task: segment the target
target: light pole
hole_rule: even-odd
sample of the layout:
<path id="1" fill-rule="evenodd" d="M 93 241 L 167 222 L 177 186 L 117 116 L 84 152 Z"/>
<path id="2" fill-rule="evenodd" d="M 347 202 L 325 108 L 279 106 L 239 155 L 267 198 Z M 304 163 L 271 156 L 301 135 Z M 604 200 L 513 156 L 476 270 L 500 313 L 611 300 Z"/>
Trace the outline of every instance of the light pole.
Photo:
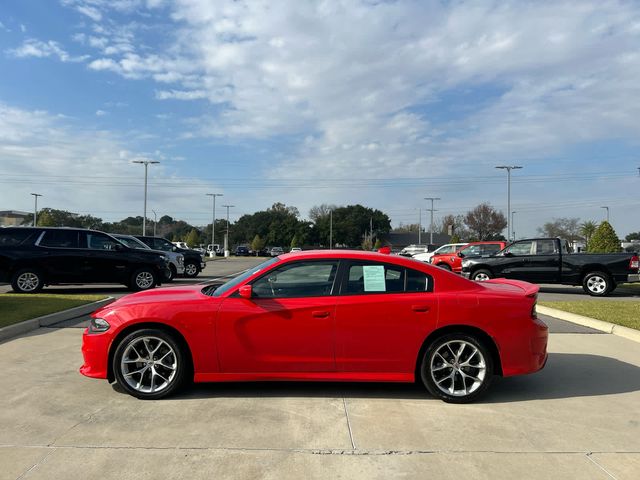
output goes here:
<path id="1" fill-rule="evenodd" d="M 329 248 L 331 249 L 333 248 L 333 244 L 332 240 L 333 236 L 333 230 L 332 226 L 333 220 L 333 210 L 330 210 L 330 241 Z"/>
<path id="2" fill-rule="evenodd" d="M 147 206 L 147 189 L 148 167 L 149 164 L 159 164 L 159 161 L 143 160 L 135 160 L 131 163 L 139 164 L 143 164 L 145 168 L 144 185 L 144 205 L 143 228 L 143 236 L 147 235 L 146 234 L 146 228 Z"/>
<path id="3" fill-rule="evenodd" d="M 516 211 L 512 211 L 511 214 L 511 223 L 512 235 L 512 239 L 514 242 L 516 238 L 515 231 L 515 227 L 514 218 Z"/>
<path id="4" fill-rule="evenodd" d="M 214 249 L 215 239 L 215 213 L 216 197 L 221 196 L 223 196 L 223 194 L 213 193 L 207 193 L 206 196 L 211 196 L 213 200 L 212 217 L 212 243 L 211 241 L 212 247 L 211 256 L 215 257 L 216 253 Z"/>
<path id="5" fill-rule="evenodd" d="M 422 219 L 421 214 L 422 210 L 423 209 L 419 208 L 419 224 L 418 239 L 418 243 L 420 246 L 421 242 L 421 237 L 422 223 Z"/>
<path id="6" fill-rule="evenodd" d="M 600 207 L 606 210 L 606 219 L 607 223 L 611 223 L 609 221 L 610 216 L 609 211 L 609 207 L 607 206 Z"/>
<path id="7" fill-rule="evenodd" d="M 44 196 L 41 194 L 36 193 L 32 193 L 30 194 L 34 196 L 35 203 L 34 210 L 34 216 L 33 225 L 34 227 L 37 226 L 37 212 L 38 208 L 37 207 L 38 197 Z"/>
<path id="8" fill-rule="evenodd" d="M 429 209 L 431 214 L 430 219 L 430 245 L 433 245 L 433 214 L 435 210 L 434 209 L 434 201 L 442 199 L 438 197 L 425 197 L 424 200 L 430 200 L 431 202 L 431 208 Z"/>
<path id="9" fill-rule="evenodd" d="M 157 216 L 157 215 L 155 211 L 156 210 L 152 210 L 152 211 L 154 215 L 154 220 L 153 235 L 155 238 L 156 234 Z"/>
<path id="10" fill-rule="evenodd" d="M 224 242 L 224 254 L 225 258 L 229 257 L 228 243 L 229 229 L 229 209 L 233 207 L 235 207 L 235 205 L 223 205 L 223 207 L 227 209 L 227 213 L 226 217 L 227 227 Z"/>
<path id="11" fill-rule="evenodd" d="M 507 170 L 508 176 L 508 194 L 507 217 L 507 239 L 511 238 L 511 225 L 509 212 L 511 211 L 511 170 L 522 169 L 522 166 L 507 166 L 503 165 L 501 166 L 496 166 L 495 169 L 503 169 Z"/>

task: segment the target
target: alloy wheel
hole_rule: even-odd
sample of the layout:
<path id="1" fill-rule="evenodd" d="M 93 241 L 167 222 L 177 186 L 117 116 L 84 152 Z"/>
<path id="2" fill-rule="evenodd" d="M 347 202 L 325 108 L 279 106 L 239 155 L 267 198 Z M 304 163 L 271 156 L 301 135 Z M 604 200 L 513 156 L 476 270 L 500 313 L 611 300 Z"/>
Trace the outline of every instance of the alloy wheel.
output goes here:
<path id="1" fill-rule="evenodd" d="M 197 267 L 196 265 L 192 263 L 189 263 L 185 265 L 185 274 L 189 276 L 195 276 L 197 273 Z"/>
<path id="2" fill-rule="evenodd" d="M 152 287 L 154 283 L 154 279 L 153 274 L 147 271 L 142 271 L 137 274 L 135 279 L 136 285 L 139 289 L 143 290 L 148 289 Z"/>
<path id="3" fill-rule="evenodd" d="M 480 282 L 486 281 L 490 279 L 489 275 L 488 275 L 485 273 L 479 273 L 474 276 L 474 280 Z"/>
<path id="4" fill-rule="evenodd" d="M 453 340 L 442 344 L 433 354 L 429 367 L 431 376 L 437 388 L 447 395 L 462 397 L 472 394 L 482 386 L 485 380 L 487 367 L 483 354 L 475 345 L 463 340 Z"/>
<path id="5" fill-rule="evenodd" d="M 601 294 L 605 292 L 607 288 L 607 283 L 606 279 L 598 275 L 592 275 L 587 281 L 587 287 L 589 291 L 595 294 Z"/>
<path id="6" fill-rule="evenodd" d="M 166 342 L 158 337 L 148 336 L 134 338 L 125 348 L 120 363 L 120 369 L 123 377 L 130 388 L 142 393 L 154 393 L 159 392 L 167 388 L 175 378 L 178 367 L 176 354 L 173 348 Z"/>
<path id="7" fill-rule="evenodd" d="M 38 288 L 40 281 L 39 277 L 35 274 L 31 272 L 24 272 L 18 276 L 17 280 L 17 284 L 20 290 L 24 292 L 30 292 L 34 291 Z"/>

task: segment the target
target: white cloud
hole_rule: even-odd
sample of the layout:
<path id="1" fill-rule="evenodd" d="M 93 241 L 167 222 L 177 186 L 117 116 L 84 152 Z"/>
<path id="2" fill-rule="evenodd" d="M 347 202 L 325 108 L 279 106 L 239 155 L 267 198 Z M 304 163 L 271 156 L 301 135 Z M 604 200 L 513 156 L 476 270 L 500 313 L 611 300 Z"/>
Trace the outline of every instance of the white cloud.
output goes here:
<path id="1" fill-rule="evenodd" d="M 63 62 L 81 62 L 87 59 L 88 55 L 78 56 L 72 56 L 63 49 L 58 42 L 50 40 L 46 42 L 35 39 L 26 39 L 22 45 L 16 48 L 7 50 L 8 54 L 18 58 L 34 57 L 39 58 L 56 57 Z"/>
<path id="2" fill-rule="evenodd" d="M 108 114 L 108 112 L 100 109 L 95 112 L 95 115 L 99 117 L 104 116 Z"/>

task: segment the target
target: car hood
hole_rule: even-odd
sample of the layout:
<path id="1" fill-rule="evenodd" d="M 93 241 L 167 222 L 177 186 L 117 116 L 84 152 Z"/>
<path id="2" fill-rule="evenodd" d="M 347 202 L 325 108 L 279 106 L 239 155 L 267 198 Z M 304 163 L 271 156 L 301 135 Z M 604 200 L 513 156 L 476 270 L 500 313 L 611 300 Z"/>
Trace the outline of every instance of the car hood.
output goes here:
<path id="1" fill-rule="evenodd" d="M 204 285 L 190 285 L 188 286 L 157 288 L 145 291 L 127 295 L 104 307 L 106 309 L 110 309 L 141 304 L 162 303 L 177 303 L 199 301 L 211 301 L 214 297 L 203 294 L 202 290 L 208 286 Z"/>
<path id="2" fill-rule="evenodd" d="M 500 278 L 497 278 L 477 283 L 489 292 L 486 293 L 496 294 L 495 293 L 511 295 L 522 295 L 530 297 L 536 296 L 539 290 L 539 286 L 527 282 L 516 280 Z"/>

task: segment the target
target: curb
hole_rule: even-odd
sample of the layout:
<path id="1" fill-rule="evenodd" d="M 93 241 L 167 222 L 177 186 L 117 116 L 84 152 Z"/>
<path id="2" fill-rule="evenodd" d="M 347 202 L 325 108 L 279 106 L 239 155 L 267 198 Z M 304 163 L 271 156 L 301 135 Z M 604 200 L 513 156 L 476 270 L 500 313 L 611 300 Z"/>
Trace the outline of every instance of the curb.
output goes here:
<path id="1" fill-rule="evenodd" d="M 568 312 L 541 305 L 536 305 L 538 313 L 584 326 L 589 327 L 607 333 L 616 335 L 640 343 L 640 331 L 608 322 Z"/>
<path id="2" fill-rule="evenodd" d="M 26 320 L 19 323 L 0 328 L 0 342 L 11 339 L 23 334 L 42 327 L 46 327 L 91 313 L 101 307 L 115 301 L 115 297 L 108 297 L 104 299 L 83 305 L 32 319 Z"/>

